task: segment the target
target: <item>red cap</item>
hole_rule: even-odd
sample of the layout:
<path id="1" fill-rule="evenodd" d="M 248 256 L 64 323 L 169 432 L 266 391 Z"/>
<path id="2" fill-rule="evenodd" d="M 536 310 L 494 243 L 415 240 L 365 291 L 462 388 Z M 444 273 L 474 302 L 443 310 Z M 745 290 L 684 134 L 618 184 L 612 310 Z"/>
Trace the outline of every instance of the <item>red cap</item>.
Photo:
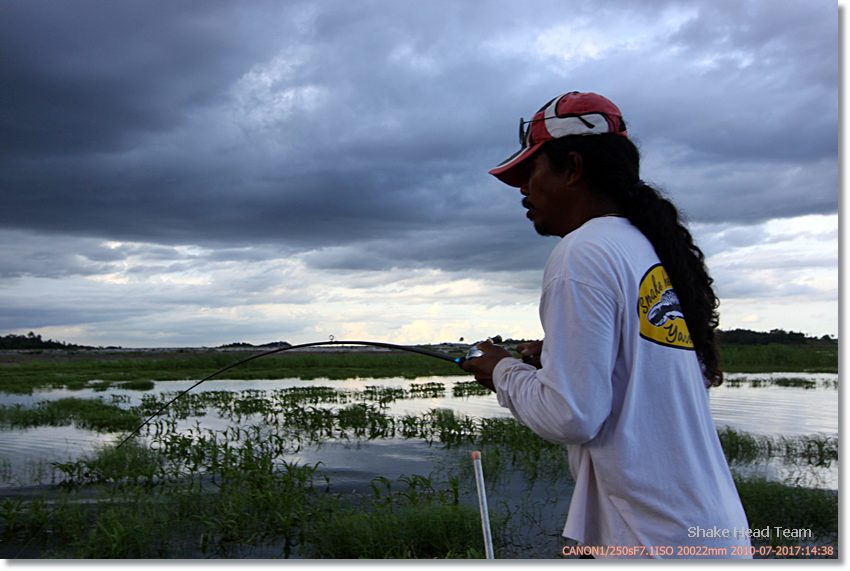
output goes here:
<path id="1" fill-rule="evenodd" d="M 536 153 L 545 142 L 570 135 L 593 135 L 607 133 L 612 133 L 628 137 L 628 133 L 619 108 L 608 99 L 595 93 L 586 93 L 573 91 L 562 95 L 546 103 L 534 116 L 530 121 L 521 121 L 520 128 L 521 148 L 489 172 L 503 182 L 511 186 L 518 187 L 525 183 L 530 158 Z"/>

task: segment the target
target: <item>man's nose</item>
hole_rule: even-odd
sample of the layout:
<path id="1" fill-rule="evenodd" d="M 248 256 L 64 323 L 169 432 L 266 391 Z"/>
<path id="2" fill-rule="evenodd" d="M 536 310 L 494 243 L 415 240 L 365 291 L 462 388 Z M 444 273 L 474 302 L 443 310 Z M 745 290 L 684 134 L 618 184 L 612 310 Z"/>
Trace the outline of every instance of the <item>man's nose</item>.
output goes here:
<path id="1" fill-rule="evenodd" d="M 523 184 L 525 185 L 520 186 L 520 192 L 525 196 L 529 195 L 528 194 L 528 186 L 527 184 Z"/>

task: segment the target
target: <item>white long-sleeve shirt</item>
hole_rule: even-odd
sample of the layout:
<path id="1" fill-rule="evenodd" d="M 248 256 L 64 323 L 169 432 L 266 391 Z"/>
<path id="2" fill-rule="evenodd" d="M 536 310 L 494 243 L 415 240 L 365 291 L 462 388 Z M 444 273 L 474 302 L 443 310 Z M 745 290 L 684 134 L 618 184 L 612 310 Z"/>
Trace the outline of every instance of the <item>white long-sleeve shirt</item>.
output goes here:
<path id="1" fill-rule="evenodd" d="M 499 404 L 510 409 L 517 419 L 545 439 L 566 445 L 575 486 L 563 535 L 587 546 L 611 546 L 610 554 L 625 556 L 629 547 L 673 547 L 673 551 L 651 549 L 634 555 L 700 556 L 734 556 L 736 546 L 749 546 L 747 521 L 712 420 L 705 382 L 675 295 L 651 244 L 628 220 L 618 217 L 594 218 L 562 239 L 553 250 L 545 269 L 539 314 L 545 334 L 540 370 L 509 357 L 500 361 L 492 374 Z"/>

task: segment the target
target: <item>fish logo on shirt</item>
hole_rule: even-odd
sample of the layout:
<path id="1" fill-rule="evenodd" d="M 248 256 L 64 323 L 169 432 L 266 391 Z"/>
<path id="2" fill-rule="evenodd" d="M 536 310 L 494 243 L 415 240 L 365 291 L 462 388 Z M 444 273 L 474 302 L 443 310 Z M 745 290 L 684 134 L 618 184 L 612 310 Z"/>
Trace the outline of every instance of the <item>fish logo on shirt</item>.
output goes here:
<path id="1" fill-rule="evenodd" d="M 642 338 L 661 345 L 683 349 L 693 349 L 693 345 L 680 303 L 667 273 L 662 264 L 654 264 L 644 275 L 640 282 L 637 308 L 640 324 L 640 334 Z"/>
<path id="2" fill-rule="evenodd" d="M 661 298 L 657 303 L 650 307 L 647 313 L 647 318 L 650 323 L 657 327 L 662 327 L 669 321 L 673 319 L 684 319 L 678 298 L 674 290 L 668 289 L 662 293 Z"/>

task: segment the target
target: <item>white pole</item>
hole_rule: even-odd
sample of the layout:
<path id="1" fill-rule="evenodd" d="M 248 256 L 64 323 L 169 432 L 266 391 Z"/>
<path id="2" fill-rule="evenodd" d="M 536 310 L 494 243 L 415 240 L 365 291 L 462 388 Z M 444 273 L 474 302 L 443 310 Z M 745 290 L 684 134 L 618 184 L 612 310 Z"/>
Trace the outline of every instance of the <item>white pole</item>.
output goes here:
<path id="1" fill-rule="evenodd" d="M 483 535 L 485 547 L 485 551 L 486 559 L 495 559 L 494 554 L 491 533 L 485 486 L 481 461 L 481 452 L 476 450 L 472 452 L 472 457 L 475 473 Z"/>

